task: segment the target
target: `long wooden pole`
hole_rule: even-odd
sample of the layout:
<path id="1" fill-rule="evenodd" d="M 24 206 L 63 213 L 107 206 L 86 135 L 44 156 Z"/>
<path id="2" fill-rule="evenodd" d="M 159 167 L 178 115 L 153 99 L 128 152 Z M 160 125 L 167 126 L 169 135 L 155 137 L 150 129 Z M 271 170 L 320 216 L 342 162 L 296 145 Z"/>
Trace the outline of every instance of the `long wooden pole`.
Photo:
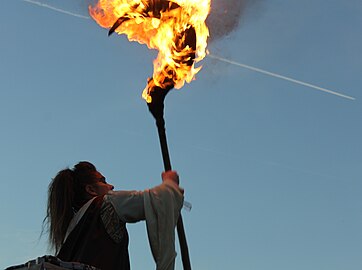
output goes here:
<path id="1" fill-rule="evenodd" d="M 147 104 L 149 109 L 151 113 L 155 119 L 158 132 L 161 149 L 164 166 L 165 171 L 168 171 L 172 169 L 171 164 L 170 157 L 168 149 L 164 117 L 164 100 L 166 95 L 170 89 L 164 89 L 157 87 L 151 94 L 152 102 Z M 191 266 L 190 259 L 186 237 L 182 218 L 181 213 L 177 223 L 177 230 L 179 241 L 182 261 L 184 270 L 191 270 Z"/>
<path id="2" fill-rule="evenodd" d="M 184 227 L 182 217 L 180 213 L 180 215 L 177 224 L 177 230 L 179 241 L 183 266 L 184 270 L 191 270 L 191 266 L 190 259 L 187 242 Z M 165 171 L 168 171 L 172 169 L 170 159 L 167 143 L 167 141 L 165 129 L 164 120 L 163 119 L 161 120 L 156 120 L 156 124 L 157 126 L 160 143 L 163 160 L 164 166 Z"/>

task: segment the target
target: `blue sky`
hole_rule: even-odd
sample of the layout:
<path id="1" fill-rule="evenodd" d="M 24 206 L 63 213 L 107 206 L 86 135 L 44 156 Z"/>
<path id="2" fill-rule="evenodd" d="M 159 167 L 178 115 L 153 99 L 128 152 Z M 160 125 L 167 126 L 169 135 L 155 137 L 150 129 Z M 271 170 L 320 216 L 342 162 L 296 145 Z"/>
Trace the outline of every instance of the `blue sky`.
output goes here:
<path id="1" fill-rule="evenodd" d="M 172 91 L 166 99 L 165 118 L 172 164 L 179 173 L 186 197 L 193 205 L 192 211 L 183 215 L 193 268 L 203 270 L 236 269 L 259 270 L 358 270 L 362 268 L 362 182 L 362 107 L 361 103 L 362 69 L 362 2 L 358 0 L 336 1 L 315 0 L 297 1 L 268 0 L 250 5 L 244 10 L 239 27 L 227 37 L 213 42 L 208 48 L 212 54 L 290 77 L 352 96 L 353 101 L 252 71 L 208 57 L 203 62 L 203 67 L 196 80 L 179 90 Z M 163 168 L 154 121 L 140 95 L 152 70 L 152 61 L 156 54 L 142 45 L 128 42 L 124 36 L 107 37 L 107 32 L 92 21 L 64 14 L 19 0 L 3 0 L 0 28 L 1 41 L 0 46 L 0 160 L 2 184 L 0 191 L 0 269 L 47 254 L 46 236 L 39 240 L 42 221 L 45 213 L 47 185 L 59 170 L 82 160 L 91 160 L 117 189 L 143 189 L 157 185 Z M 133 269 L 154 269 L 144 223 L 129 225 L 131 262 Z M 41 1 L 87 17 L 87 10 L 84 1 Z M 176 269 L 182 269 L 179 256 Z"/>

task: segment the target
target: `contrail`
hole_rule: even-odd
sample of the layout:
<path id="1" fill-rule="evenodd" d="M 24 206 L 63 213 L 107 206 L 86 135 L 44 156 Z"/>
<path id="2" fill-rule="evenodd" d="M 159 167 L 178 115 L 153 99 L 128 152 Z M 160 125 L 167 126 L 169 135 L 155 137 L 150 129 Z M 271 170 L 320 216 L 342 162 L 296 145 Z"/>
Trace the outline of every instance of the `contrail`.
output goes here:
<path id="1" fill-rule="evenodd" d="M 350 96 L 339 93 L 328 89 L 324 88 L 308 83 L 288 77 L 282 75 L 267 71 L 262 69 L 247 65 L 227 59 L 220 57 L 215 55 L 209 54 L 208 57 L 213 58 L 220 61 L 251 70 L 257 72 L 270 76 L 288 81 L 305 86 L 311 88 L 331 94 L 344 98 L 351 100 L 355 100 L 355 98 Z"/>
<path id="2" fill-rule="evenodd" d="M 328 89 L 324 88 L 308 83 L 288 77 L 275 73 L 258 68 L 248 65 L 244 64 L 224 58 L 212 54 L 208 54 L 208 57 L 227 63 L 244 68 L 257 72 L 270 76 L 281 79 L 301 85 L 334 95 L 351 100 L 355 100 L 355 98 L 350 96 L 339 93 Z M 75 13 L 46 4 L 42 3 L 38 1 L 30 0 L 22 0 L 22 1 L 42 7 L 46 8 L 68 15 L 83 19 L 90 19 L 90 17 Z"/>
<path id="3" fill-rule="evenodd" d="M 30 0 L 22 0 L 25 2 L 42 7 L 50 9 L 55 11 L 58 12 L 72 16 L 79 18 L 86 19 L 90 19 L 90 17 L 89 16 L 85 16 L 75 13 L 70 12 L 66 10 L 61 9 L 53 6 L 36 1 Z"/>

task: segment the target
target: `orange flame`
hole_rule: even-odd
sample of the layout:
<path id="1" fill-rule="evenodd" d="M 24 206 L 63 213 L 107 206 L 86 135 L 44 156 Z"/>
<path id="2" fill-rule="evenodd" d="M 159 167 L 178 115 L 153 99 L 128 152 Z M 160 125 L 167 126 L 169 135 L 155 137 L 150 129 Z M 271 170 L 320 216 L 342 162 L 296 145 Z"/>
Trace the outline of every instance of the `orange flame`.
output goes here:
<path id="1" fill-rule="evenodd" d="M 142 44 L 146 44 L 150 49 L 157 49 L 159 53 L 153 64 L 154 66 L 153 78 L 149 79 L 146 87 L 143 92 L 142 97 L 148 102 L 152 101 L 150 94 L 156 86 L 166 89 L 175 88 L 180 89 L 186 82 L 190 83 L 201 67 L 195 68 L 195 64 L 203 59 L 206 55 L 207 40 L 209 32 L 205 22 L 210 10 L 210 0 L 99 0 L 95 5 L 89 7 L 90 16 L 101 26 L 105 28 L 111 28 L 117 20 L 119 24 L 115 31 L 119 34 L 126 34 L 130 41 L 136 41 Z"/>

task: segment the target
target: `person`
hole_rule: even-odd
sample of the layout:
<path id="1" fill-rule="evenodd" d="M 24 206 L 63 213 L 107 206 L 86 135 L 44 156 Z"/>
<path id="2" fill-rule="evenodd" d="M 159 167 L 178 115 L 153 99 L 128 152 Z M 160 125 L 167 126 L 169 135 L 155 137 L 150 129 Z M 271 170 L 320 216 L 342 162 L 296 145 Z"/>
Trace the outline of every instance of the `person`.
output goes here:
<path id="1" fill-rule="evenodd" d="M 129 240 L 126 224 L 142 221 L 146 221 L 148 238 L 153 256 L 158 270 L 173 270 L 176 254 L 174 246 L 175 236 L 175 228 L 183 202 L 183 189 L 179 187 L 179 177 L 176 171 L 162 172 L 162 183 L 156 187 L 142 191 L 114 191 L 114 186 L 108 183 L 105 178 L 91 162 L 83 161 L 75 165 L 73 169 L 67 168 L 58 172 L 49 185 L 47 210 L 45 219 L 49 232 L 49 242 L 54 249 L 57 257 L 63 261 L 72 262 L 78 262 L 96 267 L 103 270 L 130 270 L 130 264 L 128 248 Z"/>

